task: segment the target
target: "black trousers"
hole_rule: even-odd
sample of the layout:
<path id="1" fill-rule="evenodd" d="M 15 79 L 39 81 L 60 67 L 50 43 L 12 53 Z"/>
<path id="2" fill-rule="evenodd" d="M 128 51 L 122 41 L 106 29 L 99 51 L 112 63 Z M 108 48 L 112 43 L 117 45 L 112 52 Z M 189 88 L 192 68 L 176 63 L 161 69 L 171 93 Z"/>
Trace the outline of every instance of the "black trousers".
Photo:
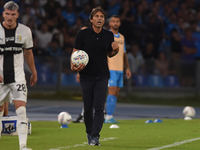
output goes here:
<path id="1" fill-rule="evenodd" d="M 108 78 L 104 77 L 100 77 L 84 76 L 85 77 L 81 77 L 80 80 L 82 91 L 84 107 L 84 120 L 86 128 L 86 133 L 91 135 L 93 137 L 100 137 L 100 134 L 99 134 L 102 128 L 104 121 L 104 112 L 103 114 L 104 108 L 108 87 Z M 93 107 L 95 111 L 94 114 L 93 116 Z"/>

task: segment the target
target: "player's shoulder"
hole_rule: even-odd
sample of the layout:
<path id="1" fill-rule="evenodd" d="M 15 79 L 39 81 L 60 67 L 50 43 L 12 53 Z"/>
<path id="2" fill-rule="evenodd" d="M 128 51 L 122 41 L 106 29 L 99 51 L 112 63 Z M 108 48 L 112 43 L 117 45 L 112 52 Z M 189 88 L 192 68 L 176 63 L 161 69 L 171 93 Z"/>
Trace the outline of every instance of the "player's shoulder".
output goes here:
<path id="1" fill-rule="evenodd" d="M 0 29 L 3 30 L 4 29 L 1 22 L 0 24 Z"/>
<path id="2" fill-rule="evenodd" d="M 19 23 L 18 22 L 18 27 L 17 27 L 20 31 L 25 32 L 30 32 L 31 31 L 29 27 L 23 24 Z"/>
<path id="3" fill-rule="evenodd" d="M 120 36 L 118 37 L 124 38 L 124 35 L 120 33 L 119 34 Z"/>

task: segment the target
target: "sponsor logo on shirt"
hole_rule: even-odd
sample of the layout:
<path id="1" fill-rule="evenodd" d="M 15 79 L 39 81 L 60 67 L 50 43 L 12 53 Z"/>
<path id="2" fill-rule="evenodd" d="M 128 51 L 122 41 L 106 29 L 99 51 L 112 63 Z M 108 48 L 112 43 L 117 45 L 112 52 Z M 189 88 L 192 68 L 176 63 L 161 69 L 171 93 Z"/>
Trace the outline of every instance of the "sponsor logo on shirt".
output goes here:
<path id="1" fill-rule="evenodd" d="M 15 39 L 15 37 L 7 37 L 5 38 L 6 42 L 10 41 L 14 41 Z"/>
<path id="2" fill-rule="evenodd" d="M 0 52 L 7 51 L 22 51 L 23 50 L 22 47 L 6 47 L 4 48 L 0 48 Z"/>

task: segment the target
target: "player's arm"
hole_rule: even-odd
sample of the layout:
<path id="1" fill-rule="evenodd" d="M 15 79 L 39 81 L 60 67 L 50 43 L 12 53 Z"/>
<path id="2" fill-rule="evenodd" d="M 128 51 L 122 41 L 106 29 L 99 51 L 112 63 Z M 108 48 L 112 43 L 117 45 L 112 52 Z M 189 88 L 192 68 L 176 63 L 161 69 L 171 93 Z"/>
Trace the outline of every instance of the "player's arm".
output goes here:
<path id="1" fill-rule="evenodd" d="M 8 116 L 8 108 L 9 102 L 5 102 L 3 105 L 4 109 L 3 107 L 4 111 L 3 116 Z"/>
<path id="2" fill-rule="evenodd" d="M 126 76 L 128 80 L 131 76 L 131 73 L 128 60 L 126 52 L 124 52 L 124 63 L 126 70 Z"/>
<path id="3" fill-rule="evenodd" d="M 74 71 L 80 71 L 85 68 L 85 65 L 83 64 L 78 64 L 80 65 L 76 67 L 76 64 L 74 64 L 71 62 L 71 58 L 70 60 L 71 64 L 71 70 Z M 74 48 L 73 47 L 72 55 L 75 51 L 79 50 Z"/>
<path id="4" fill-rule="evenodd" d="M 37 80 L 37 72 L 35 67 L 34 58 L 33 54 L 32 49 L 28 49 L 30 50 L 25 50 L 24 53 L 25 58 L 28 65 L 31 71 L 32 75 L 30 79 L 30 85 L 33 86 L 36 84 Z"/>
<path id="5" fill-rule="evenodd" d="M 112 42 L 111 46 L 113 50 L 112 51 L 108 53 L 108 57 L 112 57 L 116 55 L 119 51 L 119 46 L 116 42 Z"/>

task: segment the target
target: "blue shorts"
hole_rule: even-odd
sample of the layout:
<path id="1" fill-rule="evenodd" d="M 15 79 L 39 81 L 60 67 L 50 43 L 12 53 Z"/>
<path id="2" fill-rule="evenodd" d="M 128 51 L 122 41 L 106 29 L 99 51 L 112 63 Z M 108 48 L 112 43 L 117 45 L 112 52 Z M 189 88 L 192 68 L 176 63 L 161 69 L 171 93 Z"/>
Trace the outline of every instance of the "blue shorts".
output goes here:
<path id="1" fill-rule="evenodd" d="M 118 71 L 110 70 L 110 78 L 108 84 L 108 86 L 110 86 L 123 87 L 123 71 Z"/>

